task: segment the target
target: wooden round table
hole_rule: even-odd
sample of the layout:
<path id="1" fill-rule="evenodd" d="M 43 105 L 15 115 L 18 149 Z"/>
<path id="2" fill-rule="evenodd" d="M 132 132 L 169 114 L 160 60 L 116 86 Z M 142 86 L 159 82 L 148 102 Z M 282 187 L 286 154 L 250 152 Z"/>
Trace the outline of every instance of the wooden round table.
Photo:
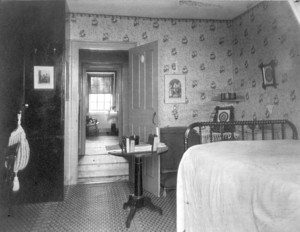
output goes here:
<path id="1" fill-rule="evenodd" d="M 152 150 L 146 151 L 124 152 L 122 150 L 118 151 L 109 151 L 108 154 L 112 155 L 121 156 L 125 157 L 134 156 L 135 160 L 135 165 L 134 188 L 134 193 L 130 195 L 128 201 L 123 205 L 123 209 L 127 209 L 129 206 L 130 210 L 130 211 L 126 221 L 126 227 L 129 228 L 132 220 L 137 210 L 141 208 L 146 207 L 153 211 L 157 211 L 161 216 L 163 212 L 161 208 L 157 206 L 152 203 L 151 198 L 143 195 L 143 189 L 142 168 L 143 164 L 142 159 L 144 157 L 161 154 L 167 151 L 168 147 L 164 145 L 165 146 L 159 146 L 156 151 L 150 151 Z"/>

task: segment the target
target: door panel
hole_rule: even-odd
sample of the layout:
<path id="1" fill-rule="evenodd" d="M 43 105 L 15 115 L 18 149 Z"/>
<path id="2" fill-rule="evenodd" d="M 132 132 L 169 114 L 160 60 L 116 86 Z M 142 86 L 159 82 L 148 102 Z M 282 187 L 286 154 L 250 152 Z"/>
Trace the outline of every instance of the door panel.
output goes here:
<path id="1" fill-rule="evenodd" d="M 157 95 L 155 96 L 155 100 L 153 96 L 154 92 L 153 93 L 154 89 L 153 86 L 155 82 L 156 81 L 158 80 L 154 80 L 155 77 L 157 79 L 157 76 L 154 76 L 153 73 L 153 69 L 151 68 L 147 68 L 146 71 L 146 80 L 145 78 L 147 89 L 147 93 L 145 103 L 146 109 L 153 109 L 154 107 L 157 108 L 157 106 L 155 106 L 157 103 Z M 150 52 L 146 53 L 146 60 L 152 60 L 154 56 L 154 55 L 153 51 L 148 51 Z M 153 64 L 153 60 L 151 63 Z M 157 85 L 156 86 L 157 88 Z"/>
<path id="2" fill-rule="evenodd" d="M 20 184 L 20 189 L 15 196 L 18 203 L 56 201 L 63 200 L 64 181 L 63 173 L 64 113 L 64 83 L 63 79 L 64 61 L 65 25 L 65 6 L 64 2 L 13 1 L 0 3 L 0 26 L 1 30 L 0 43 L 0 51 L 6 50 L 0 53 L 0 60 L 5 60 L 5 70 L 0 64 L 0 72 L 5 84 L 4 96 L 8 93 L 9 98 L 3 97 L 9 108 L 9 112 L 15 112 L 11 117 L 16 118 L 16 113 L 22 109 L 22 125 L 26 133 L 30 149 L 30 155 L 28 166 L 23 170 L 18 173 Z M 54 89 L 36 89 L 34 86 L 34 66 L 50 66 L 54 67 Z M 14 104 L 7 104 L 12 101 Z M 15 124 L 13 130 L 17 125 Z"/>
<path id="3" fill-rule="evenodd" d="M 28 25 L 34 25 L 26 27 L 26 33 L 27 41 L 34 41 L 32 44 L 26 41 L 27 50 L 25 56 L 26 61 L 25 74 L 25 103 L 29 105 L 24 112 L 24 128 L 26 132 L 31 150 L 30 164 L 25 172 L 27 184 L 22 186 L 27 189 L 26 193 L 28 201 L 32 202 L 63 201 L 64 181 L 63 163 L 64 159 L 63 145 L 64 143 L 64 47 L 64 25 L 62 25 L 64 14 L 64 4 L 54 5 L 32 3 L 28 8 L 25 14 Z M 34 75 L 33 66 L 51 66 L 54 70 L 54 89 L 36 89 L 34 86 Z"/>
<path id="4" fill-rule="evenodd" d="M 140 141 L 147 142 L 149 134 L 155 133 L 155 126 L 152 121 L 153 114 L 157 112 L 158 96 L 157 88 L 158 76 L 158 44 L 157 41 L 134 48 L 129 50 L 129 123 L 130 134 L 140 135 Z M 160 158 L 157 154 L 143 159 L 143 185 L 144 189 L 156 195 L 159 195 L 160 187 Z M 130 179 L 133 180 L 134 165 L 130 165 Z"/>

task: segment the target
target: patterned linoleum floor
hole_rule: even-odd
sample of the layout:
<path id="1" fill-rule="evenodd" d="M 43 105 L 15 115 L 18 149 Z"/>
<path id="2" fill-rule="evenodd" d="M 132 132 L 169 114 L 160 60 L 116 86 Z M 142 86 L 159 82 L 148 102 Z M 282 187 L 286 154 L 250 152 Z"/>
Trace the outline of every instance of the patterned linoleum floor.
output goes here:
<path id="1" fill-rule="evenodd" d="M 130 209 L 124 210 L 123 205 L 128 199 L 128 195 L 132 193 L 133 189 L 132 185 L 126 182 L 119 182 L 117 183 L 95 184 L 86 184 L 70 186 L 65 188 L 65 199 L 61 202 L 54 202 L 34 204 L 27 204 L 14 206 L 13 211 L 13 216 L 8 217 L 6 209 L 0 209 L 0 232 L 35 232 L 52 231 L 56 232 L 67 231 L 81 232 L 98 231 L 116 232 L 120 231 L 149 232 L 153 231 L 158 232 L 171 232 L 176 231 L 176 191 L 169 191 L 166 197 L 157 197 L 145 191 L 144 195 L 151 197 L 152 202 L 163 209 L 163 216 L 144 208 L 137 211 L 133 220 L 132 220 L 130 228 L 126 228 L 125 222 Z"/>

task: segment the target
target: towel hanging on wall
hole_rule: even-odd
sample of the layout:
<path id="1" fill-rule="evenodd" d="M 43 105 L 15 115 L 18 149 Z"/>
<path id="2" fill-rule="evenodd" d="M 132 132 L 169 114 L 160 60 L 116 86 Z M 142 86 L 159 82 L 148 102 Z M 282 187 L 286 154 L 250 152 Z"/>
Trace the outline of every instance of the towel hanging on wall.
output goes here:
<path id="1" fill-rule="evenodd" d="M 14 171 L 15 175 L 13 183 L 13 191 L 18 191 L 20 187 L 19 180 L 17 175 L 18 171 L 22 170 L 27 166 L 29 159 L 30 154 L 30 150 L 25 131 L 21 125 L 21 110 L 18 116 L 18 122 L 17 127 L 11 134 L 9 139 L 8 146 L 12 146 L 16 144 L 19 144 L 17 152 L 17 154 L 14 165 Z"/>

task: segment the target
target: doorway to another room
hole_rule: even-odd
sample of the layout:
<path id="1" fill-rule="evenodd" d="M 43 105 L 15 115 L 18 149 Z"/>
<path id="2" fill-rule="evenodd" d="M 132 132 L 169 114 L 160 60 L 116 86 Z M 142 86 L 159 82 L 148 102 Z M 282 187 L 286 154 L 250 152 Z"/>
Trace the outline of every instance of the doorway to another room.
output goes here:
<path id="1" fill-rule="evenodd" d="M 87 82 L 88 88 L 87 95 L 83 98 L 87 101 L 86 126 L 86 130 L 85 155 L 97 154 L 101 154 L 105 153 L 105 146 L 109 145 L 118 144 L 118 128 L 119 98 L 119 94 L 116 93 L 116 72 L 114 71 L 112 72 L 87 72 Z"/>
<path id="2" fill-rule="evenodd" d="M 127 160 L 121 157 L 112 156 L 107 154 L 106 146 L 118 144 L 122 133 L 122 107 L 120 103 L 120 96 L 122 96 L 122 79 L 127 76 L 128 62 L 128 51 L 104 51 L 80 50 L 80 67 L 81 71 L 80 86 L 80 113 L 79 142 L 78 179 L 78 183 L 103 183 L 128 180 L 128 164 Z"/>

